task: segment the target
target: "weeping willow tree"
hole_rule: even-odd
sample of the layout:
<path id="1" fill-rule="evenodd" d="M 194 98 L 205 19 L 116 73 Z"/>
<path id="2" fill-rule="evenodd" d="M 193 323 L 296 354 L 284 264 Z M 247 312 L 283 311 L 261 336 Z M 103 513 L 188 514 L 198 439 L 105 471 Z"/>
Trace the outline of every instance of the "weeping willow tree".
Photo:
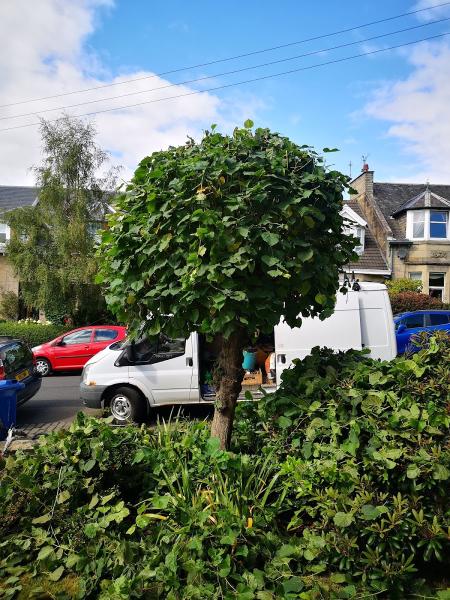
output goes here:
<path id="1" fill-rule="evenodd" d="M 102 317 L 105 307 L 100 288 L 93 282 L 97 271 L 97 261 L 94 254 L 97 232 L 103 225 L 112 190 L 115 185 L 117 169 L 106 169 L 108 162 L 108 154 L 98 147 L 95 140 L 96 133 L 93 124 L 68 116 L 53 122 L 42 120 L 40 128 L 42 140 L 43 157 L 42 164 L 33 168 L 38 189 L 38 200 L 35 205 L 16 209 L 5 215 L 12 232 L 8 248 L 8 257 L 20 281 L 22 299 L 25 305 L 45 310 L 48 317 L 58 320 L 65 315 L 72 318 L 74 322 L 92 322 Z"/>

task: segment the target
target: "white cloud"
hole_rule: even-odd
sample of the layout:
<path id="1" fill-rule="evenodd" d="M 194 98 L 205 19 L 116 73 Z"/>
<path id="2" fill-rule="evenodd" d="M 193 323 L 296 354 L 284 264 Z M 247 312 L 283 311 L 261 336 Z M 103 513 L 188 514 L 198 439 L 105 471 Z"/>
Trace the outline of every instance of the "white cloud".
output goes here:
<path id="1" fill-rule="evenodd" d="M 450 120 L 449 116 L 450 98 L 450 45 L 446 42 L 424 43 L 410 51 L 406 57 L 412 68 L 410 75 L 399 81 L 386 83 L 374 92 L 372 98 L 365 106 L 365 115 L 390 123 L 386 132 L 388 136 L 398 139 L 402 144 L 404 150 L 415 163 L 415 174 L 408 179 L 425 182 L 426 178 L 435 183 L 450 181 Z"/>
<path id="2" fill-rule="evenodd" d="M 52 108 L 133 92 L 143 92 L 133 96 L 101 102 L 66 110 L 71 115 L 192 92 L 195 88 L 184 86 L 154 91 L 147 91 L 172 83 L 145 71 L 128 72 L 124 75 L 112 75 L 107 67 L 87 46 L 86 41 L 97 25 L 97 19 L 114 6 L 112 0 L 40 0 L 31 7 L 29 0 L 3 0 L 0 4 L 0 34 L 3 48 L 9 51 L 0 53 L 0 104 L 88 88 L 140 77 L 152 77 L 135 83 L 32 103 L 0 108 L 0 118 Z M 153 151 L 184 142 L 187 134 L 196 137 L 214 121 L 226 130 L 252 116 L 265 105 L 249 93 L 232 91 L 223 99 L 211 93 L 204 93 L 162 102 L 158 102 L 90 117 L 96 125 L 99 145 L 113 153 L 114 161 L 124 166 L 123 177 L 128 178 L 141 158 Z M 40 162 L 40 140 L 37 126 L 0 133 L 0 185 L 33 184 L 33 177 L 28 168 Z M 15 119 L 0 120 L 0 128 L 37 122 L 37 117 L 32 115 Z M 57 118 L 61 111 L 41 113 L 46 119 Z"/>
<path id="3" fill-rule="evenodd" d="M 450 15 L 450 5 L 436 6 L 444 3 L 437 0 L 418 0 L 412 8 L 412 10 L 418 10 L 430 8 L 430 10 L 426 10 L 421 12 L 416 15 L 419 20 L 428 21 L 434 20 L 442 17 Z"/>

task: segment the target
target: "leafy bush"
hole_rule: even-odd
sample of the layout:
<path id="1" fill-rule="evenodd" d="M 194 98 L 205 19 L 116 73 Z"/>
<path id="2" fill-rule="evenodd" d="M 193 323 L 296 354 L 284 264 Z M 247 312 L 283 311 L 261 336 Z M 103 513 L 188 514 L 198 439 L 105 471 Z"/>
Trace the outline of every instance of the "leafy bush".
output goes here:
<path id="1" fill-rule="evenodd" d="M 386 285 L 388 289 L 389 294 L 395 294 L 403 292 L 415 292 L 420 293 L 422 290 L 422 280 L 415 280 L 407 278 L 399 278 L 401 279 L 387 280 Z"/>
<path id="2" fill-rule="evenodd" d="M 49 324 L 42 324 L 38 322 L 16 322 L 8 321 L 0 323 L 0 335 L 11 336 L 22 340 L 31 347 L 47 342 L 68 330 L 68 329 L 59 325 Z"/>
<path id="3" fill-rule="evenodd" d="M 18 452 L 7 458 L 0 473 L 0 596 L 24 598 L 36 597 L 120 599 L 278 600 L 283 599 L 406 598 L 409 590 L 420 593 L 420 575 L 432 572 L 438 580 L 448 561 L 449 414 L 450 340 L 433 340 L 411 359 L 399 358 L 390 363 L 374 362 L 355 352 L 337 355 L 318 350 L 284 374 L 282 388 L 273 396 L 240 408 L 241 416 L 235 439 L 237 453 L 221 451 L 205 423 L 174 423 L 153 428 L 113 428 L 107 423 L 79 415 L 71 430 L 51 434 L 30 454 Z"/>
<path id="4" fill-rule="evenodd" d="M 5 319 L 12 320 L 16 320 L 18 316 L 18 296 L 12 291 L 7 291 L 2 293 L 0 301 L 0 316 Z"/>
<path id="5" fill-rule="evenodd" d="M 411 291 L 410 292 L 404 291 L 406 292 L 394 293 L 390 293 L 390 298 L 393 314 L 409 311 L 433 309 L 440 309 L 446 307 L 438 298 L 434 298 L 428 295 Z"/>

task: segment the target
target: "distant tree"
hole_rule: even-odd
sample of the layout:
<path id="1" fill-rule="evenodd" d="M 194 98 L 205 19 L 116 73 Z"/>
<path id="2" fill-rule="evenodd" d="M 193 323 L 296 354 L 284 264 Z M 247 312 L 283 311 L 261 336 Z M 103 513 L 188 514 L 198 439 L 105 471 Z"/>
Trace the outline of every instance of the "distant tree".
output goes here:
<path id="1" fill-rule="evenodd" d="M 38 203 L 34 206 L 15 209 L 7 214 L 6 219 L 12 230 L 12 236 L 7 248 L 8 256 L 20 281 L 22 299 L 26 305 L 44 309 L 51 320 L 62 322 L 64 316 L 70 316 L 77 322 L 85 322 L 97 318 L 106 309 L 100 287 L 93 282 L 98 269 L 94 249 L 97 230 L 103 225 L 111 192 L 115 188 L 116 170 L 111 169 L 99 177 L 99 172 L 106 167 L 108 155 L 96 145 L 94 125 L 75 118 L 66 116 L 54 122 L 42 120 L 40 129 L 42 138 L 43 154 L 42 164 L 34 168 L 38 192 Z"/>
<path id="2" fill-rule="evenodd" d="M 347 178 L 339 172 L 326 169 L 320 156 L 306 146 L 300 147 L 288 139 L 266 129 L 251 130 L 252 123 L 247 121 L 245 129 L 236 129 L 231 137 L 214 131 L 206 132 L 202 140 L 155 153 L 141 161 L 130 184 L 115 205 L 117 212 L 109 218 L 110 229 L 104 232 L 100 253 L 103 259 L 101 278 L 108 288 L 107 301 L 120 320 L 127 322 L 135 332 L 143 322 L 148 335 L 157 335 L 161 331 L 172 336 L 186 336 L 194 330 L 214 338 L 220 351 L 216 375 L 217 397 L 212 432 L 226 448 L 230 439 L 236 402 L 241 389 L 243 350 L 257 332 L 271 332 L 282 314 L 290 326 L 300 326 L 302 316 L 330 314 L 333 310 L 340 269 L 354 258 L 354 239 L 343 233 L 343 219 L 340 215 Z"/>
<path id="3" fill-rule="evenodd" d="M 401 278 L 385 281 L 390 295 L 405 292 L 414 292 L 418 293 L 422 292 L 423 285 L 421 280 L 417 280 L 406 278 Z"/>

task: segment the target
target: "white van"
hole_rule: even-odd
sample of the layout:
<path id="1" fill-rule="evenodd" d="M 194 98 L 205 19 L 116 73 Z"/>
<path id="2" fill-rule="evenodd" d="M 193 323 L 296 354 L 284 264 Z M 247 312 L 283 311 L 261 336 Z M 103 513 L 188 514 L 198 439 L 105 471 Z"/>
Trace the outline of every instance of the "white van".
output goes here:
<path id="1" fill-rule="evenodd" d="M 186 339 L 170 339 L 162 334 L 156 342 L 150 343 L 144 338 L 131 347 L 128 343 L 118 342 L 92 357 L 85 365 L 80 386 L 82 401 L 88 408 L 108 408 L 118 422 L 143 419 L 152 406 L 210 402 L 214 400 L 214 390 L 209 383 L 214 359 L 214 347 L 206 341 L 204 337 L 194 332 Z M 282 322 L 274 328 L 273 336 L 264 336 L 261 347 L 262 365 L 254 374 L 244 378 L 243 391 L 250 390 L 254 397 L 262 394 L 261 389 L 274 390 L 279 385 L 281 373 L 292 365 L 293 359 L 306 357 L 314 346 L 325 346 L 337 351 L 342 350 L 368 348 L 373 359 L 390 360 L 396 356 L 396 342 L 392 312 L 386 286 L 382 284 L 364 282 L 351 287 L 346 294 L 338 293 L 335 311 L 328 319 L 321 321 L 317 318 L 303 319 L 302 328 L 292 328 Z"/>

